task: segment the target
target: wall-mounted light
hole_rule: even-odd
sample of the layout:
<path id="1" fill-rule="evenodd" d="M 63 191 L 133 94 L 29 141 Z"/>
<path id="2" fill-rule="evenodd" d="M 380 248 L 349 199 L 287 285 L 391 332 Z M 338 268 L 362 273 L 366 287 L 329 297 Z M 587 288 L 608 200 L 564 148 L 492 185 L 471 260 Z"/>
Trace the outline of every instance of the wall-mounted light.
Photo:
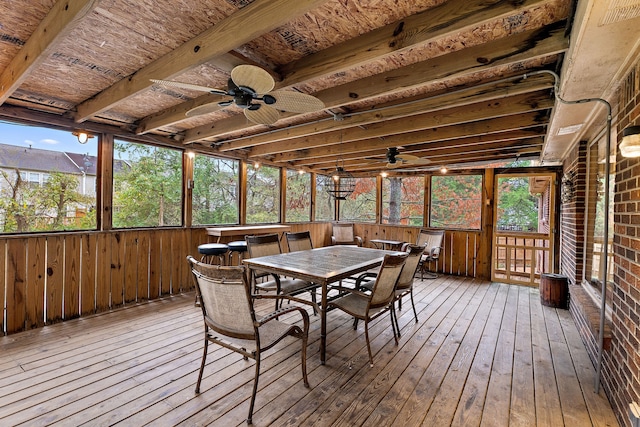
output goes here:
<path id="1" fill-rule="evenodd" d="M 629 126 L 623 130 L 623 137 L 619 147 L 622 156 L 630 158 L 631 157 L 640 157 L 640 126 Z"/>
<path id="2" fill-rule="evenodd" d="M 448 168 L 447 170 L 446 166 L 442 166 L 444 167 L 441 167 L 440 171 L 442 174 L 446 174 L 448 172 Z"/>
<path id="3" fill-rule="evenodd" d="M 260 163 L 258 162 L 254 162 L 253 167 L 253 168 L 257 170 L 258 169 L 260 168 Z"/>
<path id="4" fill-rule="evenodd" d="M 301 169 L 299 169 L 298 172 L 299 175 L 301 175 L 305 174 L 305 171 Z"/>
<path id="5" fill-rule="evenodd" d="M 189 151 L 186 152 L 187 156 L 191 159 L 194 159 L 195 157 L 195 152 L 189 150 Z"/>
<path id="6" fill-rule="evenodd" d="M 86 144 L 89 139 L 94 137 L 90 134 L 88 132 L 79 130 L 72 133 L 73 135 L 77 137 L 79 143 L 82 144 Z"/>
<path id="7" fill-rule="evenodd" d="M 380 173 L 381 177 L 385 178 L 388 177 L 388 173 L 386 172 L 382 172 Z"/>

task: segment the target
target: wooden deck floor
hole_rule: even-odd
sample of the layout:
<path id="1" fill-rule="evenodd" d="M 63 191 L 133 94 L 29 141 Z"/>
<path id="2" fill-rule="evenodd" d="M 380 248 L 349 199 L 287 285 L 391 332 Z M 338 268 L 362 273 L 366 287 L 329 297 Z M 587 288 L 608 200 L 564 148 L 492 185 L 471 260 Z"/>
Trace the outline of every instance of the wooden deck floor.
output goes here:
<path id="1" fill-rule="evenodd" d="M 606 397 L 593 393 L 594 370 L 568 311 L 541 306 L 537 289 L 444 276 L 435 280 L 415 281 L 416 302 L 420 321 L 416 325 L 407 300 L 400 315 L 402 334 L 399 346 L 395 346 L 387 316 L 373 323 L 370 329 L 375 366 L 369 367 L 362 325 L 354 332 L 349 317 L 338 311 L 329 312 L 327 365 L 319 365 L 319 318 L 312 316 L 308 357 L 310 388 L 305 388 L 301 381 L 298 341 L 287 342 L 266 353 L 253 420 L 256 426 L 418 426 L 618 426 Z M 211 347 L 200 396 L 193 393 L 202 350 L 202 326 L 200 310 L 194 307 L 192 293 L 0 338 L 0 426 L 28 425 L 101 426 L 244 425 L 255 364 L 216 346 Z"/>

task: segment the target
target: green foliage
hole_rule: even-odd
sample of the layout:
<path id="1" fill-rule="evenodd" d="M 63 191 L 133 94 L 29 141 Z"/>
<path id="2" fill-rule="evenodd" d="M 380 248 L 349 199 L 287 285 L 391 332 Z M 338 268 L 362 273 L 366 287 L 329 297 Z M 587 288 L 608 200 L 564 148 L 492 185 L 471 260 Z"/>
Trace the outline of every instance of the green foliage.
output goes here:
<path id="1" fill-rule="evenodd" d="M 194 158 L 194 181 L 195 185 L 193 191 L 193 224 L 199 225 L 222 224 L 238 224 L 238 198 L 239 164 L 238 160 L 222 159 L 199 155 Z"/>
<path id="2" fill-rule="evenodd" d="M 247 175 L 247 217 L 246 221 L 248 224 L 271 223 L 275 223 L 279 222 L 280 184 L 280 168 L 263 166 L 257 169 L 249 168 Z"/>
<path id="3" fill-rule="evenodd" d="M 118 142 L 115 146 L 115 151 L 126 159 L 129 166 L 114 174 L 114 194 L 113 198 L 114 208 L 113 219 L 114 227 L 144 227 L 181 225 L 182 221 L 182 155 L 181 151 L 153 147 L 134 143 Z"/>
<path id="4" fill-rule="evenodd" d="M 4 213 L 4 219 L 3 232 L 25 232 L 82 229 L 96 228 L 95 213 L 91 216 L 78 216 L 77 214 L 86 210 L 86 206 L 90 206 L 94 201 L 94 197 L 82 195 L 78 190 L 78 176 L 54 171 L 50 173 L 47 181 L 42 186 L 23 181 L 19 169 L 12 172 L 1 171 L 4 182 L 2 193 L 0 197 L 0 208 Z M 68 212 L 73 212 L 73 216 L 67 216 Z"/>
<path id="5" fill-rule="evenodd" d="M 317 175 L 316 178 L 316 192 L 315 215 L 315 221 L 333 221 L 335 218 L 335 201 L 328 192 L 327 186 L 328 182 L 325 176 Z"/>
<path id="6" fill-rule="evenodd" d="M 508 178 L 498 178 L 498 187 L 497 226 L 499 230 L 529 231 L 538 231 L 538 205 L 539 197 L 529 194 L 529 182 L 527 177 L 510 177 Z"/>

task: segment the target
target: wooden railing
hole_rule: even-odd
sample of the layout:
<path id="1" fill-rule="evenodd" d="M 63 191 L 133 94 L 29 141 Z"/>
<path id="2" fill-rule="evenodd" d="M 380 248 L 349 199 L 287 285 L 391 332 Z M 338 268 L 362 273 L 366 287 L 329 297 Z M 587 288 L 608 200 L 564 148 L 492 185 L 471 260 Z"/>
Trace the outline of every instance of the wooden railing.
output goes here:
<path id="1" fill-rule="evenodd" d="M 0 305 L 4 308 L 0 320 L 0 333 L 8 334 L 39 327 L 47 324 L 88 315 L 192 290 L 193 284 L 186 260 L 188 254 L 197 255 L 197 245 L 212 240 L 203 228 L 145 229 L 66 233 L 26 236 L 6 236 L 0 239 Z M 475 277 L 488 277 L 478 254 L 484 249 L 479 231 L 446 231 L 441 259 L 432 266 L 437 272 Z M 416 241 L 419 228 L 368 224 L 356 224 L 356 232 L 363 237 L 366 246 L 372 246 L 370 239 L 383 238 L 412 242 Z M 315 247 L 330 245 L 331 223 L 291 224 L 292 231 L 310 230 Z"/>

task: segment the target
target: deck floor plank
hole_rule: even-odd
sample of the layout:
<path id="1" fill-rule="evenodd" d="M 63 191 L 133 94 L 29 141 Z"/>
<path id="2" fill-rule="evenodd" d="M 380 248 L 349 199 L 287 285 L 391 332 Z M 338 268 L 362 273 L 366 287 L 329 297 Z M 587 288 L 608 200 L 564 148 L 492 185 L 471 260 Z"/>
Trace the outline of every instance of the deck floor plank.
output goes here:
<path id="1" fill-rule="evenodd" d="M 387 315 L 369 324 L 374 367 L 369 366 L 362 321 L 354 332 L 350 317 L 339 311 L 328 312 L 327 364 L 319 364 L 319 318 L 312 315 L 307 357 L 310 388 L 301 382 L 299 340 L 286 340 L 264 354 L 254 415 L 255 426 L 359 426 L 363 425 L 434 426 L 500 426 L 614 426 L 618 424 L 603 391 L 593 393 L 594 369 L 568 311 L 541 306 L 537 289 L 444 275 L 434 280 L 415 281 L 414 297 L 419 320 L 416 324 L 410 302 L 407 298 L 398 314 L 402 334 L 396 347 Z M 136 304 L 114 310 L 0 338 L 0 425 L 121 426 L 244 426 L 256 365 L 223 348 L 211 345 L 199 396 L 193 393 L 202 354 L 203 327 L 200 310 L 193 306 L 193 293 Z M 271 302 L 259 301 L 258 310 L 262 314 L 272 310 Z"/>

